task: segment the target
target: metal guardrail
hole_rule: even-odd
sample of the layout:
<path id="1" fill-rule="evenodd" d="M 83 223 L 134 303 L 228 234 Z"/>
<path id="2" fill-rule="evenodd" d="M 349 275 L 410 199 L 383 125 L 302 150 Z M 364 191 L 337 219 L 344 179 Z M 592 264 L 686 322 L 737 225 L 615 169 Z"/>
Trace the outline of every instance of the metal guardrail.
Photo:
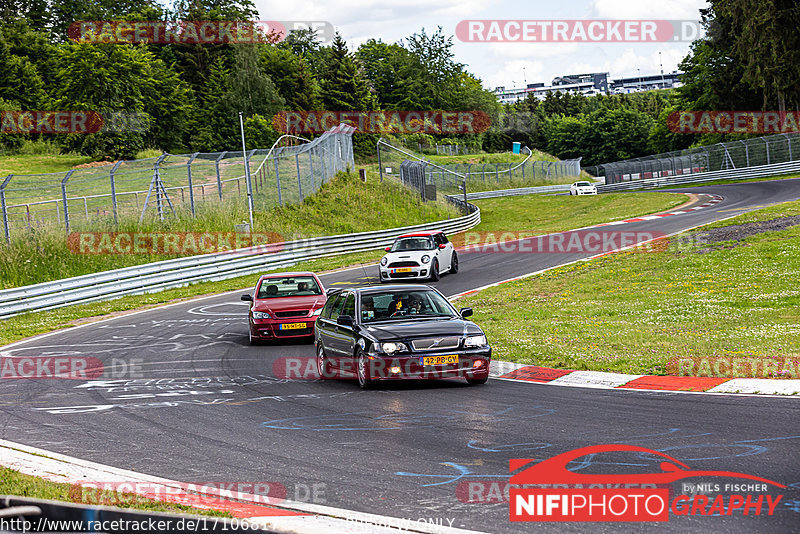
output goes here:
<path id="1" fill-rule="evenodd" d="M 648 189 L 693 183 L 700 183 L 719 180 L 740 180 L 793 174 L 800 173 L 800 161 L 789 162 L 735 169 L 731 169 L 686 175 L 669 176 L 644 179 L 596 186 L 599 193 L 616 191 L 640 189 Z"/>
<path id="2" fill-rule="evenodd" d="M 539 186 L 533 187 L 479 192 L 467 193 L 467 200 L 477 200 L 513 196 L 517 196 L 544 193 L 570 191 L 571 184 L 561 184 L 559 185 Z"/>
<path id="3" fill-rule="evenodd" d="M 459 233 L 480 224 L 480 210 L 470 204 L 470 213 L 462 217 L 430 223 L 392 229 L 307 239 L 163 261 L 0 291 L 0 318 L 6 318 L 33 310 L 41 311 L 71 305 L 112 299 L 127 295 L 147 293 L 184 286 L 194 282 L 217 281 L 289 266 L 307 260 L 379 248 L 391 244 L 398 234 L 414 231 L 441 230 L 450 233 Z"/>

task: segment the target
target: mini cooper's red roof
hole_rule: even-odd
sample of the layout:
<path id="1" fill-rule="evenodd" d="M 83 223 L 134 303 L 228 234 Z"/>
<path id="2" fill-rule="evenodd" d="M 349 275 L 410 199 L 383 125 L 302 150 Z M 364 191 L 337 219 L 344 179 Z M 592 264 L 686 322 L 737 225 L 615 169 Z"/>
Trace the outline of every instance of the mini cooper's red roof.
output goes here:
<path id="1" fill-rule="evenodd" d="M 399 238 L 412 237 L 427 237 L 441 233 L 443 232 L 439 231 L 422 231 L 420 232 L 416 232 L 402 235 L 398 236 L 398 240 Z"/>

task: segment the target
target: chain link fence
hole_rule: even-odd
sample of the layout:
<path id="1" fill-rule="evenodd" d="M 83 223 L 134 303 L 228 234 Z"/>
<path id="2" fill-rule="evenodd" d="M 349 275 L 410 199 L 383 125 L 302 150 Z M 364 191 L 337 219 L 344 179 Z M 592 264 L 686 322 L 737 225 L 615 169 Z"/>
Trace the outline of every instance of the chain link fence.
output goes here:
<path id="1" fill-rule="evenodd" d="M 163 220 L 170 217 L 193 217 L 218 209 L 226 203 L 248 206 L 244 154 L 241 150 L 215 153 L 167 154 L 154 158 L 118 162 L 96 167 L 73 169 L 64 173 L 12 175 L 0 179 L 0 200 L 5 242 L 10 243 L 13 237 L 28 228 L 61 227 L 67 232 L 85 229 L 110 228 L 125 223 L 140 224 L 147 219 Z M 352 128 L 340 125 L 311 141 L 291 146 L 249 150 L 247 155 L 252 181 L 254 208 L 258 211 L 265 211 L 275 207 L 303 201 L 304 197 L 315 192 L 338 172 L 354 168 Z"/>
<path id="2" fill-rule="evenodd" d="M 439 191 L 448 194 L 462 192 L 464 181 L 469 191 L 480 191 L 539 185 L 549 185 L 572 182 L 580 177 L 580 159 L 556 161 L 533 161 L 531 150 L 525 147 L 529 155 L 522 161 L 502 163 L 477 163 L 433 164 L 422 155 L 416 153 L 394 141 L 379 139 L 377 147 L 379 172 L 382 180 L 386 177 L 400 179 L 402 162 L 409 160 L 425 163 L 425 184 L 435 185 Z"/>
<path id="3" fill-rule="evenodd" d="M 800 160 L 800 134 L 791 134 L 787 133 L 722 143 L 694 148 L 587 167 L 582 169 L 596 177 L 604 176 L 606 184 L 618 183 L 638 180 L 694 174 L 713 171 L 730 170 Z"/>
<path id="4" fill-rule="evenodd" d="M 416 148 L 419 153 L 424 154 L 448 155 L 452 156 L 457 155 L 466 155 L 476 153 L 476 150 L 466 145 L 458 144 L 441 144 L 428 145 L 420 143 L 416 143 Z"/>

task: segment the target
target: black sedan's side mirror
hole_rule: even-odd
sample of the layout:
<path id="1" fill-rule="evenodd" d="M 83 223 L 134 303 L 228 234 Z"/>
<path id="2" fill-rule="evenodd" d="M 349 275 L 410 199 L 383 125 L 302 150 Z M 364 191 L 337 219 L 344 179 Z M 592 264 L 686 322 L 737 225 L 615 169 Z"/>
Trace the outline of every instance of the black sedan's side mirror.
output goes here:
<path id="1" fill-rule="evenodd" d="M 337 319 L 337 324 L 341 326 L 353 326 L 354 322 L 353 317 L 349 315 L 339 315 Z"/>
<path id="2" fill-rule="evenodd" d="M 242 295 L 240 300 L 243 301 L 249 302 L 253 302 L 253 298 L 251 295 L 247 294 L 243 295 Z"/>
<path id="3" fill-rule="evenodd" d="M 460 308 L 459 312 L 462 317 L 463 318 L 467 318 L 473 315 L 473 309 L 470 307 Z"/>

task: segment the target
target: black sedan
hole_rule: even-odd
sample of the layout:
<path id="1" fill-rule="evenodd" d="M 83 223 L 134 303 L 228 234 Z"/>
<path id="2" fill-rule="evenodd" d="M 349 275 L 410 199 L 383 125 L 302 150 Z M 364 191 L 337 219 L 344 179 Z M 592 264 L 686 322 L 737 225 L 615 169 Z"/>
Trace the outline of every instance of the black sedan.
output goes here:
<path id="1" fill-rule="evenodd" d="M 315 339 L 318 373 L 324 378 L 356 376 L 361 387 L 367 389 L 379 380 L 424 379 L 463 377 L 471 384 L 484 384 L 488 380 L 491 349 L 482 330 L 466 318 L 472 315 L 472 308 L 463 308 L 458 312 L 438 290 L 426 285 L 391 286 L 338 289 L 329 292 L 327 302 L 316 322 Z"/>

